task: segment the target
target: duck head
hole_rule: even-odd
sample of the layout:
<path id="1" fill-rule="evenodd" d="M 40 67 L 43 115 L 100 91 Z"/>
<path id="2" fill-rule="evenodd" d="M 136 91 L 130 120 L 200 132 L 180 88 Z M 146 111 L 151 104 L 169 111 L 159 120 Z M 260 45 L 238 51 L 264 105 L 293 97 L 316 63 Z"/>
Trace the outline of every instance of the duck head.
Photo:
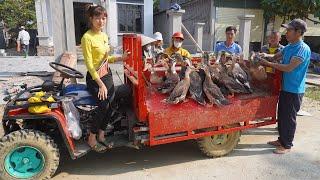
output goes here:
<path id="1" fill-rule="evenodd" d="M 191 73 L 192 72 L 196 70 L 194 67 L 187 66 L 186 72 L 185 73 L 185 77 L 189 77 L 189 76 Z"/>

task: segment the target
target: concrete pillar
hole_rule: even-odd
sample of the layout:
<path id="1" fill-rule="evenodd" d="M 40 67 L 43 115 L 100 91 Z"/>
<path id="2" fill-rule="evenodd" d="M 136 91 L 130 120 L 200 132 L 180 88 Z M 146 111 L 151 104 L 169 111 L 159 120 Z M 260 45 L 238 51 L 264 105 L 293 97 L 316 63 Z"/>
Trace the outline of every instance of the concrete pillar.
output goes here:
<path id="1" fill-rule="evenodd" d="M 67 46 L 66 51 L 67 51 L 71 52 L 76 53 L 76 46 L 75 33 L 74 14 L 73 1 L 65 0 L 64 1 L 64 9 L 65 13 L 64 14 L 65 17 L 64 21 L 65 21 L 66 43 Z"/>
<path id="2" fill-rule="evenodd" d="M 173 11 L 175 10 L 169 10 L 167 11 L 168 19 L 168 26 L 169 24 L 168 31 L 169 35 L 165 41 L 171 43 L 171 37 L 173 33 L 177 32 L 181 32 L 182 30 L 181 31 L 182 16 L 185 12 L 185 10 Z"/>
<path id="3" fill-rule="evenodd" d="M 203 31 L 205 24 L 206 23 L 196 23 L 195 26 L 195 32 L 194 34 L 196 42 L 197 42 L 201 49 L 202 49 L 203 45 Z M 201 52 L 200 51 L 197 47 L 197 52 Z"/>
<path id="4" fill-rule="evenodd" d="M 215 2 L 216 1 L 212 0 L 210 4 L 211 8 L 209 9 L 211 9 L 210 14 L 210 19 L 209 23 L 210 27 L 210 38 L 208 40 L 210 41 L 209 46 L 209 51 L 214 51 L 216 40 L 215 36 L 216 34 L 216 9 Z"/>
<path id="5" fill-rule="evenodd" d="M 148 36 L 152 37 L 153 33 L 153 1 L 149 0 L 145 0 L 144 2 L 144 6 L 142 7 L 144 7 L 143 14 L 144 17 L 143 20 L 144 18 L 143 27 L 144 25 L 143 30 L 143 34 L 147 35 Z"/>
<path id="6" fill-rule="evenodd" d="M 255 15 L 244 15 L 242 16 L 238 16 L 239 21 L 240 19 L 239 38 L 239 45 L 242 47 L 243 51 L 244 59 L 248 59 L 249 57 L 249 50 L 250 40 L 251 26 L 251 22 Z"/>
<path id="7" fill-rule="evenodd" d="M 111 44 L 113 47 L 117 47 L 118 45 L 118 34 L 117 11 L 117 7 L 116 0 L 105 0 L 105 2 L 101 4 L 106 8 L 106 9 L 108 13 L 108 18 L 106 28 L 106 33 L 108 34 L 110 46 Z"/>
<path id="8" fill-rule="evenodd" d="M 49 36 L 48 17 L 48 12 L 46 2 L 46 0 L 36 0 L 35 3 L 36 14 L 37 24 L 38 35 L 39 43 L 40 46 L 49 46 L 50 42 L 49 43 L 50 38 Z"/>

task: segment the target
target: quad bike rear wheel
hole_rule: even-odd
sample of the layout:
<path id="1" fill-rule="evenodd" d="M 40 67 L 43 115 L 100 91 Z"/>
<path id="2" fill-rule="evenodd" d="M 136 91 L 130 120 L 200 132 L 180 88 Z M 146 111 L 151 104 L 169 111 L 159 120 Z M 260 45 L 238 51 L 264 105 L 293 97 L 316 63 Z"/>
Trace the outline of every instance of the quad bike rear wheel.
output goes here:
<path id="1" fill-rule="evenodd" d="M 211 157 L 220 157 L 226 155 L 232 151 L 237 145 L 240 139 L 241 133 L 240 131 L 236 131 L 226 134 L 221 134 L 205 137 L 198 139 L 198 144 L 200 149 L 206 156 Z M 234 124 L 226 127 L 227 128 L 239 126 L 238 124 Z"/>
<path id="2" fill-rule="evenodd" d="M 39 131 L 31 130 L 18 130 L 20 131 L 15 131 L 3 137 L 0 141 L 0 179 L 12 180 L 21 179 L 50 179 L 54 174 L 59 164 L 59 159 L 60 155 L 57 146 L 51 138 L 43 133 Z"/>

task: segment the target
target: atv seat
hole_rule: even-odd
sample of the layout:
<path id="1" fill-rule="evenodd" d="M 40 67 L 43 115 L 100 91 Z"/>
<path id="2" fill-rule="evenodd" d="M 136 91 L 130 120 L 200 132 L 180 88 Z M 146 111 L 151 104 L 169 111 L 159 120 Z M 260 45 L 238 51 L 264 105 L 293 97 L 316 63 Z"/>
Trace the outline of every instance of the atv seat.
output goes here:
<path id="1" fill-rule="evenodd" d="M 63 90 L 63 95 L 75 95 L 73 101 L 73 102 L 75 106 L 84 105 L 93 105 L 93 106 L 97 105 L 97 103 L 95 99 L 90 93 L 87 89 L 87 86 L 84 84 L 69 84 L 71 85 L 67 85 Z"/>

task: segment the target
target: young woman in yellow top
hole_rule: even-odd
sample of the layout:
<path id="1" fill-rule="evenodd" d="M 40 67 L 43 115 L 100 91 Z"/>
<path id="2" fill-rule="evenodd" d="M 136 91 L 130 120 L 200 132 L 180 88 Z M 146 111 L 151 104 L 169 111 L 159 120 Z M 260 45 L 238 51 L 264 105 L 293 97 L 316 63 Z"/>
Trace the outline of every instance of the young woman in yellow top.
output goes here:
<path id="1" fill-rule="evenodd" d="M 81 40 L 81 45 L 83 52 L 85 62 L 88 72 L 86 76 L 86 81 L 87 87 L 90 93 L 97 99 L 98 105 L 91 127 L 90 132 L 88 139 L 88 143 L 91 148 L 97 152 L 101 152 L 107 149 L 110 145 L 106 143 L 106 140 L 104 131 L 106 127 L 107 123 L 106 121 L 110 120 L 111 110 L 109 106 L 111 99 L 114 94 L 114 85 L 111 71 L 109 68 L 108 74 L 100 78 L 97 71 L 102 63 L 106 60 L 111 63 L 116 61 L 125 59 L 129 52 L 125 52 L 122 57 L 117 58 L 113 56 L 109 56 L 108 51 L 109 53 L 108 36 L 101 31 L 105 27 L 107 18 L 107 13 L 105 9 L 101 6 L 97 5 L 92 5 L 87 8 L 87 14 L 89 21 L 90 25 L 90 29 L 84 34 Z"/>

